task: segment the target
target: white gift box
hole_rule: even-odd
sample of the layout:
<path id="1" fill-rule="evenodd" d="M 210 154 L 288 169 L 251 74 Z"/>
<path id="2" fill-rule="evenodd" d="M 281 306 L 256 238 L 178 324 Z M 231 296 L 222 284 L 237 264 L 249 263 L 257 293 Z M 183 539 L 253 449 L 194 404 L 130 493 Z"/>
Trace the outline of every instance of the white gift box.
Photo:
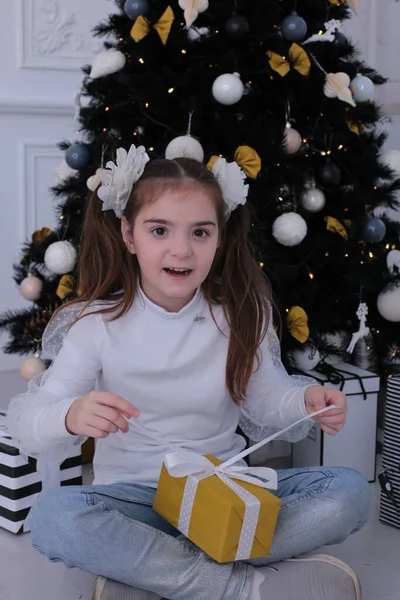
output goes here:
<path id="1" fill-rule="evenodd" d="M 382 463 L 383 470 L 390 483 L 392 490 L 392 498 L 388 497 L 383 491 L 381 492 L 380 511 L 379 517 L 380 522 L 395 527 L 400 528 L 400 375 L 387 379 L 386 400 L 384 426 L 383 458 Z"/>
<path id="2" fill-rule="evenodd" d="M 0 526 L 14 533 L 21 533 L 29 531 L 29 523 L 27 519 L 31 506 L 42 490 L 42 478 L 37 469 L 37 462 L 34 458 L 22 456 L 17 448 L 13 445 L 13 441 L 5 432 L 1 432 L 0 443 Z M 65 459 L 60 466 L 60 485 L 82 485 L 82 472 L 80 447 L 76 447 L 66 454 Z"/>
<path id="3" fill-rule="evenodd" d="M 348 410 L 347 421 L 344 429 L 335 436 L 325 434 L 317 422 L 312 428 L 307 438 L 293 445 L 293 467 L 320 466 L 339 466 L 351 468 L 360 472 L 371 482 L 376 480 L 376 445 L 378 396 L 380 384 L 380 378 L 375 374 L 346 363 L 340 363 L 332 367 L 328 367 L 327 375 L 315 369 L 304 374 L 316 379 L 317 383 L 333 389 L 340 389 L 346 394 L 348 401 Z"/>

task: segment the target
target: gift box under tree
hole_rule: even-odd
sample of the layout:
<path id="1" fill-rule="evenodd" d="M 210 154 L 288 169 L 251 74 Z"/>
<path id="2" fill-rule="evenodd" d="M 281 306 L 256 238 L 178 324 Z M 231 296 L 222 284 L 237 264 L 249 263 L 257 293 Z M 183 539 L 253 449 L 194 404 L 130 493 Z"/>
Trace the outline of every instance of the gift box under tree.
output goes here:
<path id="1" fill-rule="evenodd" d="M 320 384 L 330 388 L 342 390 L 346 394 L 348 401 L 348 410 L 347 421 L 344 429 L 335 436 L 326 435 L 317 423 L 313 426 L 307 438 L 293 445 L 293 467 L 322 466 L 339 466 L 352 468 L 360 472 L 371 482 L 376 480 L 376 447 L 378 396 L 380 384 L 380 378 L 375 374 L 346 363 L 341 363 L 333 366 L 323 364 L 315 370 L 309 371 L 304 374 L 315 379 Z"/>
<path id="2" fill-rule="evenodd" d="M 28 517 L 30 509 L 34 501 L 42 491 L 43 485 L 42 477 L 37 467 L 37 459 L 23 456 L 14 445 L 12 440 L 3 429 L 0 433 L 0 526 L 14 533 L 22 533 L 30 530 Z M 58 480 L 60 485 L 82 485 L 82 472 L 80 447 L 78 446 L 66 453 L 65 459 L 62 463 L 57 465 L 58 471 Z M 0 416 L 5 417 L 4 412 Z"/>
<path id="3" fill-rule="evenodd" d="M 400 375 L 387 379 L 384 431 L 383 457 L 382 464 L 383 470 L 379 477 L 382 488 L 380 506 L 380 513 L 379 518 L 381 523 L 400 528 Z"/>

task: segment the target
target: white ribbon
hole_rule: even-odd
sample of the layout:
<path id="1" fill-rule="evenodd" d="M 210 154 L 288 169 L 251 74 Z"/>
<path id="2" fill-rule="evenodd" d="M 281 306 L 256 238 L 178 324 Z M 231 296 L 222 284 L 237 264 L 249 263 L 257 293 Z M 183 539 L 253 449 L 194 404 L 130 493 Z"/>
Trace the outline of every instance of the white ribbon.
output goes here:
<path id="1" fill-rule="evenodd" d="M 240 480 L 267 489 L 275 490 L 278 488 L 277 471 L 266 467 L 231 466 L 246 456 L 280 436 L 287 431 L 303 422 L 336 408 L 334 405 L 314 412 L 238 454 L 221 464 L 216 466 L 205 457 L 190 451 L 180 450 L 172 452 L 166 455 L 164 463 L 169 475 L 175 478 L 187 477 L 179 516 L 178 527 L 179 531 L 188 537 L 190 524 L 194 502 L 199 482 L 214 475 L 218 477 L 235 492 L 245 504 L 245 512 L 235 560 L 245 560 L 250 558 L 258 521 L 261 503 L 258 498 L 232 480 Z"/>

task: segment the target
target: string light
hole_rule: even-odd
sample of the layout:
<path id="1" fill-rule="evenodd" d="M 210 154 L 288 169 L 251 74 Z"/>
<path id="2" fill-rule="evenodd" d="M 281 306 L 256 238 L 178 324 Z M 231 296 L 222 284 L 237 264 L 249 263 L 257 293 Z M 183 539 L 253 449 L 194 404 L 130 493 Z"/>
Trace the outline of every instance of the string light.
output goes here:
<path id="1" fill-rule="evenodd" d="M 59 218 L 59 220 L 63 220 L 64 218 L 64 217 L 62 214 Z"/>
<path id="2" fill-rule="evenodd" d="M 154 151 L 154 147 L 149 147 L 149 151 L 152 151 L 150 152 Z"/>
<path id="3" fill-rule="evenodd" d="M 182 48 L 181 53 L 185 55 L 186 53 L 187 55 L 187 52 L 184 48 L 183 50 Z"/>
<path id="4" fill-rule="evenodd" d="M 307 143 L 308 139 L 307 141 L 307 138 L 305 138 L 301 141 L 303 141 L 303 143 Z"/>
<path id="5" fill-rule="evenodd" d="M 321 29 L 318 33 L 318 35 L 321 35 L 319 36 L 323 35 L 324 31 L 322 30 Z"/>
<path id="6" fill-rule="evenodd" d="M 338 150 L 342 150 L 344 146 L 341 144 L 338 146 Z"/>
<path id="7" fill-rule="evenodd" d="M 170 93 L 170 94 L 174 92 L 174 88 L 172 87 L 168 89 L 168 93 Z"/>
<path id="8" fill-rule="evenodd" d="M 103 128 L 103 132 L 106 132 L 107 130 L 107 128 Z"/>
<path id="9" fill-rule="evenodd" d="M 148 108 L 149 108 L 149 103 L 145 103 L 145 107 Z"/>
<path id="10" fill-rule="evenodd" d="M 262 262 L 260 262 L 259 265 L 262 269 L 264 267 L 264 263 Z"/>
<path id="11" fill-rule="evenodd" d="M 138 134 L 135 130 L 133 133 L 134 136 L 137 136 Z"/>
<path id="12" fill-rule="evenodd" d="M 374 256 L 372 252 L 369 252 L 369 256 L 371 259 L 375 257 Z"/>
<path id="13" fill-rule="evenodd" d="M 346 253 L 344 256 L 347 258 L 349 257 L 349 254 Z"/>
<path id="14" fill-rule="evenodd" d="M 106 108 L 105 106 L 105 110 L 107 113 L 110 109 L 110 108 L 108 105 Z"/>
<path id="15" fill-rule="evenodd" d="M 144 64 L 144 59 L 143 58 L 139 58 L 139 62 L 142 64 Z"/>
<path id="16" fill-rule="evenodd" d="M 314 274 L 313 273 L 309 273 L 309 277 L 312 281 L 314 278 Z"/>
<path id="17" fill-rule="evenodd" d="M 392 250 L 394 250 L 398 247 L 396 245 L 392 245 Z"/>
<path id="18" fill-rule="evenodd" d="M 390 244 L 386 244 L 386 249 L 389 250 L 390 248 Z"/>
<path id="19" fill-rule="evenodd" d="M 364 265 L 364 262 L 362 261 L 359 262 L 361 263 L 359 264 Z"/>
<path id="20" fill-rule="evenodd" d="M 283 198 L 279 196 L 278 199 L 278 200 L 282 202 L 283 200 Z"/>
<path id="21" fill-rule="evenodd" d="M 328 257 L 329 256 L 329 252 L 326 252 L 325 255 L 325 257 Z"/>

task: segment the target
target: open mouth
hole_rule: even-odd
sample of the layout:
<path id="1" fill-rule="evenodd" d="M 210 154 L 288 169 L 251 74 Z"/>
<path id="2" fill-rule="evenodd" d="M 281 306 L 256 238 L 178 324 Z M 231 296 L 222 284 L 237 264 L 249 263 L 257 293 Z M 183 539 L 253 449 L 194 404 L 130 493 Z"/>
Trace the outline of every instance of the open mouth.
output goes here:
<path id="1" fill-rule="evenodd" d="M 188 276 L 192 273 L 192 269 L 176 268 L 165 268 L 163 269 L 169 276 L 180 279 L 184 278 Z"/>

